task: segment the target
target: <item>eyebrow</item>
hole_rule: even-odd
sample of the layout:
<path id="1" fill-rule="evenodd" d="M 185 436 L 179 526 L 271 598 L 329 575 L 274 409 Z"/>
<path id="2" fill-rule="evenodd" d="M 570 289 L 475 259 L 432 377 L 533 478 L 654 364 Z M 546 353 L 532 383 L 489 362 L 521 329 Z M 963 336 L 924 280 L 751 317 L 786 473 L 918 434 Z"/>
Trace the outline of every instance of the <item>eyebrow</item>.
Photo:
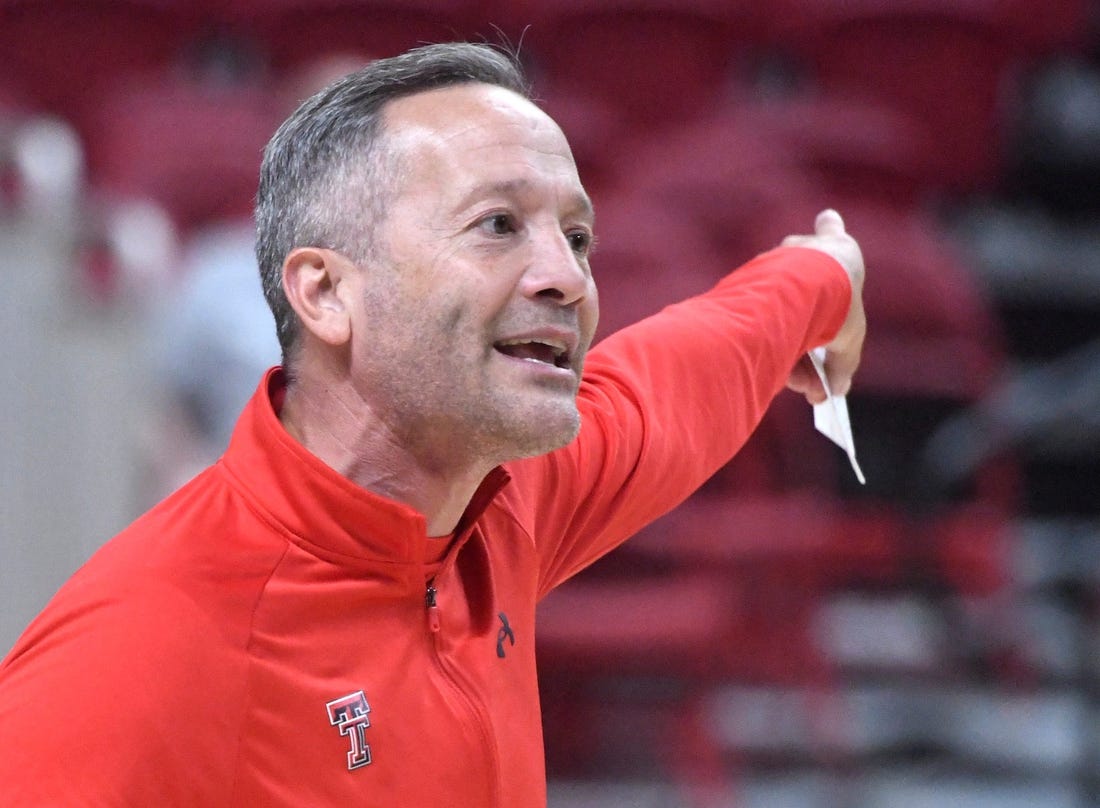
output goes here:
<path id="1" fill-rule="evenodd" d="M 495 195 L 508 196 L 519 196 L 533 189 L 534 183 L 526 179 L 513 179 L 501 181 L 486 182 L 476 185 L 461 201 L 459 207 L 463 209 L 471 204 L 478 198 Z M 571 195 L 573 206 L 580 214 L 590 219 L 594 219 L 594 207 L 590 198 L 583 190 Z"/>

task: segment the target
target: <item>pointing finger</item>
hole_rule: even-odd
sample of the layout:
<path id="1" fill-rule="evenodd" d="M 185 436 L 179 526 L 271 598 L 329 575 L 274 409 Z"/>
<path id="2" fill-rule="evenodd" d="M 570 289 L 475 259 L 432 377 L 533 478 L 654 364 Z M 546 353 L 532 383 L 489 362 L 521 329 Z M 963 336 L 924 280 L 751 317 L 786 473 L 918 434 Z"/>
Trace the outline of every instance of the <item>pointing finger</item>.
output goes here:
<path id="1" fill-rule="evenodd" d="M 846 234 L 844 221 L 838 212 L 832 209 L 827 209 L 820 212 L 815 219 L 815 231 L 818 236 L 838 236 Z"/>

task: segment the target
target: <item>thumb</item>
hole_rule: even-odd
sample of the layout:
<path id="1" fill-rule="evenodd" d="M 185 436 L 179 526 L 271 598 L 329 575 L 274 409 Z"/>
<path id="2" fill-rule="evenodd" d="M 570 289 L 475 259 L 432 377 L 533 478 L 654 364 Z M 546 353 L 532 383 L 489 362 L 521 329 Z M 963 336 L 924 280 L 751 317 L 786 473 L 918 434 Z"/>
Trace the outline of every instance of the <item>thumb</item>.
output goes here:
<path id="1" fill-rule="evenodd" d="M 845 225 L 843 219 L 837 211 L 833 209 L 825 209 L 818 214 L 815 220 L 815 233 L 819 236 L 842 236 L 846 234 Z"/>

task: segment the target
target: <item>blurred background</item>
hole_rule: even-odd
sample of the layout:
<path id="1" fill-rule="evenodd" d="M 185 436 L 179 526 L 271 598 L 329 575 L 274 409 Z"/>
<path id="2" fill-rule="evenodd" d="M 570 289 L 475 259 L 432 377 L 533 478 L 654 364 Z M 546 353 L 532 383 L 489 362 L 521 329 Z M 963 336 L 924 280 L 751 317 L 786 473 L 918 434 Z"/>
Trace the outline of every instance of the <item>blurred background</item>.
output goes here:
<path id="1" fill-rule="evenodd" d="M 871 333 L 849 406 L 867 486 L 858 486 L 843 454 L 814 431 L 809 406 L 785 392 L 743 452 L 686 504 L 550 597 L 541 608 L 540 656 L 552 808 L 739 806 L 869 808 L 1100 807 L 1100 71 L 1096 5 L 1085 0 L 410 0 L 0 0 L 0 274 L 6 299 L 0 320 L 0 651 L 5 651 L 63 580 L 115 531 L 220 454 L 241 405 L 279 354 L 252 258 L 251 206 L 262 144 L 299 101 L 337 75 L 422 42 L 470 39 L 518 46 L 542 105 L 563 125 L 598 211 L 601 244 L 593 263 L 602 294 L 602 335 L 698 290 L 791 232 L 806 232 L 819 208 L 837 207 L 866 252 Z"/>

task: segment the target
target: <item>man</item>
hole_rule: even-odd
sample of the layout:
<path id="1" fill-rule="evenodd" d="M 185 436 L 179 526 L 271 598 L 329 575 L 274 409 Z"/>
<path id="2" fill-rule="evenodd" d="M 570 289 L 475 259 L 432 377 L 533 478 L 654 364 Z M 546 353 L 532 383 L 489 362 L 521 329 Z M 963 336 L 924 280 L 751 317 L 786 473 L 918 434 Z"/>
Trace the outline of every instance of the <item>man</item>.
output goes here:
<path id="1" fill-rule="evenodd" d="M 828 342 L 834 385 L 846 390 L 863 343 L 862 259 L 835 212 L 819 215 L 815 236 L 800 237 L 738 270 L 711 291 L 611 337 L 587 354 L 598 313 L 592 272 L 593 212 L 560 129 L 529 100 L 514 64 L 488 47 L 446 44 L 374 63 L 308 100 L 277 132 L 265 153 L 257 206 L 258 252 L 266 295 L 275 315 L 285 368 L 269 373 L 245 409 L 224 458 L 110 542 L 67 584 L 22 638 L 0 669 L 0 777 L 8 805 L 537 806 L 546 802 L 535 666 L 535 603 L 547 592 L 686 497 L 737 450 L 785 381 L 816 401 L 824 392 L 798 357 Z"/>

